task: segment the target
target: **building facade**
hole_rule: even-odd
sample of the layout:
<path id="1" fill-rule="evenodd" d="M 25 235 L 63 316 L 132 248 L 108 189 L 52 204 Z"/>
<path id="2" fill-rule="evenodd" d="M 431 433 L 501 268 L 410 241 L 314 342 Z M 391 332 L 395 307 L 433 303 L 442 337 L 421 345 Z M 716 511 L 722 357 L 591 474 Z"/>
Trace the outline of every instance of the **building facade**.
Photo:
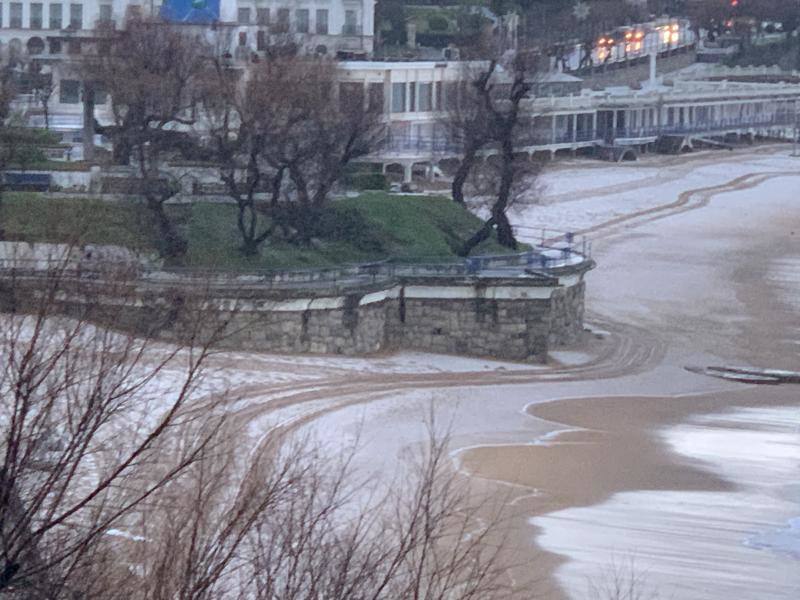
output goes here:
<path id="1" fill-rule="evenodd" d="M 98 42 L 98 31 L 121 30 L 129 18 L 160 18 L 189 27 L 211 27 L 230 47 L 230 55 L 240 60 L 248 60 L 277 41 L 295 43 L 305 52 L 344 58 L 368 59 L 373 51 L 375 0 L 168 0 L 162 4 L 161 0 L 55 0 L 9 2 L 2 0 L 0 4 L 0 55 L 5 60 L 20 58 L 18 87 L 20 94 L 13 108 L 24 116 L 31 126 L 47 126 L 62 134 L 66 142 L 80 142 L 82 126 L 82 84 L 69 67 Z M 97 95 L 98 117 L 102 118 L 106 98 L 101 94 Z M 36 71 L 36 78 L 29 77 L 32 64 Z"/>

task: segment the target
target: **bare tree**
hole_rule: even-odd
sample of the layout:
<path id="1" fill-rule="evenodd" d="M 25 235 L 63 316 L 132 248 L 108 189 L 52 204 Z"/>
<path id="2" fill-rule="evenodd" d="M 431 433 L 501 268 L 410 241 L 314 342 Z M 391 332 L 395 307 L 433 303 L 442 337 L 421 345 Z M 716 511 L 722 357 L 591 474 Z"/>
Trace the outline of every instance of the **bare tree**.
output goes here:
<path id="1" fill-rule="evenodd" d="M 21 78 L 27 75 L 35 86 L 39 80 L 38 70 L 35 62 L 27 63 L 13 46 L 9 45 L 8 49 L 0 56 L 0 203 L 2 199 L 2 195 L 6 188 L 5 170 L 12 164 L 23 166 L 42 159 L 43 157 L 40 147 L 44 140 L 41 132 L 25 126 L 24 115 L 12 111 L 12 104 L 21 87 Z M 0 240 L 4 237 L 2 223 L 0 223 Z"/>
<path id="2" fill-rule="evenodd" d="M 41 109 L 44 120 L 44 129 L 50 129 L 50 105 L 55 89 L 52 76 L 52 72 L 46 72 L 43 67 L 40 61 L 34 60 L 29 63 L 27 70 L 27 74 L 30 79 L 30 87 Z"/>
<path id="3" fill-rule="evenodd" d="M 161 347 L 128 334 L 97 327 L 93 322 L 120 322 L 130 285 L 111 270 L 89 286 L 73 273 L 74 266 L 66 259 L 36 278 L 4 282 L 2 319 L 0 389 L 0 429 L 2 436 L 0 463 L 0 542 L 1 548 L 0 591 L 30 598 L 74 597 L 71 591 L 84 585 L 84 575 L 103 552 L 108 532 L 201 457 L 204 449 L 214 437 L 218 426 L 208 418 L 178 445 L 170 433 L 197 420 L 184 414 L 184 408 L 193 400 L 206 357 L 217 334 L 206 318 L 187 321 L 187 332 L 199 342 L 193 348 Z M 202 322 L 209 336 L 204 342 L 190 332 Z M 165 464 L 164 454 L 175 457 Z"/>
<path id="4" fill-rule="evenodd" d="M 465 206 L 464 189 L 470 174 L 480 159 L 478 154 L 491 140 L 488 115 L 488 107 L 483 96 L 491 86 L 490 81 L 494 73 L 494 67 L 480 71 L 476 74 L 465 72 L 464 77 L 450 88 L 451 92 L 448 98 L 448 109 L 446 114 L 445 123 L 450 138 L 462 151 L 451 186 L 453 201 Z"/>
<path id="5" fill-rule="evenodd" d="M 194 145 L 189 134 L 196 123 L 196 111 L 199 100 L 198 90 L 206 73 L 210 49 L 205 43 L 170 25 L 158 22 L 130 21 L 124 32 L 108 34 L 109 38 L 97 46 L 103 50 L 83 63 L 82 73 L 84 81 L 99 85 L 109 94 L 114 125 L 103 129 L 114 143 L 114 161 L 118 164 L 134 163 L 139 184 L 136 192 L 141 194 L 159 229 L 163 243 L 162 254 L 166 257 L 178 257 L 186 251 L 186 243 L 164 206 L 180 191 L 180 184 L 166 167 L 169 159 L 191 150 Z"/>
<path id="6" fill-rule="evenodd" d="M 115 268 L 98 265 L 89 279 L 82 277 L 68 257 L 46 272 L 26 272 L 23 279 L 5 279 L 1 290 L 0 377 L 0 451 L 0 592 L 13 598 L 106 600 L 179 598 L 204 599 L 392 599 L 469 600 L 512 597 L 498 553 L 495 510 L 470 494 L 467 484 L 450 466 L 447 435 L 439 435 L 432 421 L 427 442 L 394 482 L 371 495 L 352 466 L 353 448 L 332 459 L 330 449 L 290 432 L 275 432 L 252 448 L 246 423 L 225 414 L 222 390 L 201 381 L 210 350 L 225 330 L 224 318 L 215 322 L 207 298 L 198 299 L 196 311 L 185 305 L 179 328 L 194 346 L 172 347 L 99 326 L 132 321 L 126 310 L 137 301 L 131 280 Z M 148 319 L 154 334 L 162 324 Z"/>
<path id="7" fill-rule="evenodd" d="M 333 188 L 350 162 L 370 152 L 379 135 L 381 107 L 371 103 L 362 90 L 354 96 L 342 94 L 337 86 L 336 64 L 327 58 L 305 57 L 284 51 L 268 52 L 263 60 L 249 67 L 241 78 L 232 74 L 230 70 L 219 64 L 206 108 L 211 112 L 212 134 L 216 154 L 221 164 L 221 177 L 239 209 L 237 223 L 242 239 L 242 252 L 255 255 L 263 242 L 279 227 L 292 242 L 307 244 L 315 233 L 320 213 L 326 206 Z"/>
<path id="8" fill-rule="evenodd" d="M 477 519 L 479 506 L 467 492 L 466 484 L 451 470 L 447 450 L 448 440 L 430 428 L 428 443 L 403 475 L 402 491 L 366 500 L 357 492 L 365 486 L 354 487 L 348 459 L 331 466 L 310 469 L 284 502 L 263 515 L 250 539 L 253 561 L 244 578 L 254 586 L 242 596 L 261 600 L 297 600 L 323 597 L 331 600 L 416 598 L 433 600 L 513 597 L 498 557 L 500 548 L 488 540 L 496 521 L 490 517 L 489 525 Z"/>
<path id="9" fill-rule="evenodd" d="M 535 60 L 523 60 L 522 55 L 516 55 L 501 66 L 497 59 L 490 60 L 462 82 L 451 109 L 444 118 L 454 140 L 461 143 L 462 152 L 452 185 L 453 199 L 460 203 L 464 203 L 464 189 L 470 178 L 481 181 L 481 195 L 491 194 L 488 210 L 489 215 L 483 226 L 459 248 L 459 255 L 466 256 L 478 245 L 496 232 L 498 243 L 514 250 L 518 245 L 506 212 L 514 200 L 514 187 L 523 175 L 529 178 L 536 173 L 533 163 L 520 157 L 519 150 L 522 145 L 521 128 L 522 124 L 521 105 L 524 99 L 529 98 L 532 90 L 531 82 L 535 74 Z M 493 161 L 481 160 L 481 156 L 495 157 Z M 487 193 L 487 187 L 494 188 Z"/>

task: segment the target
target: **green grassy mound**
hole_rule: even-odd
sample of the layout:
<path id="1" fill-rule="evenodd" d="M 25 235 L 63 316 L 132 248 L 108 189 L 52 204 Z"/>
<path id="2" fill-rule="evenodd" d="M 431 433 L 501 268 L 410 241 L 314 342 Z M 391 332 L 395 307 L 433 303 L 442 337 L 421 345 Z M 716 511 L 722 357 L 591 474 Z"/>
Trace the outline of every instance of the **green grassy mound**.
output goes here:
<path id="1" fill-rule="evenodd" d="M 357 197 L 333 201 L 318 225 L 320 234 L 309 247 L 298 247 L 280 239 L 267 240 L 259 256 L 245 257 L 239 251 L 240 240 L 236 225 L 236 209 L 234 205 L 202 202 L 169 208 L 189 243 L 189 249 L 180 264 L 194 267 L 243 269 L 324 267 L 347 263 L 394 259 L 407 262 L 440 261 L 455 258 L 455 249 L 482 224 L 479 219 L 447 198 L 393 195 L 380 192 L 367 192 Z M 142 205 L 131 202 L 104 202 L 97 200 L 48 198 L 32 193 L 7 193 L 0 205 L 0 227 L 6 240 L 42 241 L 82 244 L 90 243 L 123 245 L 142 252 L 155 252 L 158 246 L 157 231 L 147 211 Z M 509 252 L 493 240 L 488 240 L 476 249 L 475 254 L 504 253 Z"/>

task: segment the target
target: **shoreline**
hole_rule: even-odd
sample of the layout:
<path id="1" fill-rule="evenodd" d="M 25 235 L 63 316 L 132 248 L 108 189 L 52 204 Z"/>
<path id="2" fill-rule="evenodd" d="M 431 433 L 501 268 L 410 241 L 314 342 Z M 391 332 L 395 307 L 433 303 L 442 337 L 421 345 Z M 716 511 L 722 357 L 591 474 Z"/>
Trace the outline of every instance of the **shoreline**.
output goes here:
<path id="1" fill-rule="evenodd" d="M 792 369 L 798 361 L 797 293 L 800 276 L 796 233 L 800 232 L 794 179 L 783 177 L 756 181 L 756 186 L 724 186 L 695 203 L 655 220 L 638 220 L 604 230 L 594 251 L 599 266 L 588 278 L 587 319 L 612 332 L 619 349 L 602 351 L 592 367 L 526 380 L 509 376 L 492 381 L 449 376 L 427 386 L 419 381 L 359 409 L 342 407 L 309 423 L 313 431 L 359 430 L 365 420 L 370 434 L 362 466 L 371 471 L 385 467 L 408 447 L 423 442 L 416 431 L 429 402 L 452 426 L 454 467 L 462 466 L 476 492 L 507 506 L 504 519 L 510 574 L 522 598 L 565 599 L 555 574 L 572 568 L 568 553 L 546 552 L 533 544 L 544 532 L 529 522 L 532 516 L 552 513 L 566 506 L 594 507 L 618 493 L 686 489 L 721 498 L 737 496 L 738 487 L 709 464 L 674 453 L 662 436 L 662 429 L 732 406 L 757 406 L 797 406 L 796 386 L 756 387 L 717 380 L 685 371 L 684 367 L 723 364 Z M 628 185 L 618 193 L 587 172 L 549 191 L 575 200 L 540 204 L 521 220 L 526 226 L 553 219 L 553 227 L 566 229 L 611 222 L 618 216 L 673 202 L 681 194 L 735 179 L 733 160 L 689 165 L 681 156 L 662 176 Z M 736 156 L 736 172 L 772 172 L 800 169 L 800 165 L 773 150 Z M 597 511 L 582 524 L 590 531 L 604 518 Z M 610 537 L 625 534 L 626 526 L 605 531 Z M 666 553 L 681 552 L 682 540 L 678 540 Z M 580 541 L 583 528 L 571 534 Z M 619 168 L 610 166 L 609 179 Z M 721 557 L 721 569 L 729 566 Z"/>
<path id="2" fill-rule="evenodd" d="M 680 455 L 671 448 L 660 432 L 667 428 L 691 423 L 693 418 L 739 408 L 800 406 L 791 386 L 768 388 L 748 386 L 738 390 L 690 395 L 654 397 L 627 396 L 566 399 L 530 404 L 526 409 L 527 415 L 553 424 L 552 441 L 465 448 L 456 451 L 460 471 L 489 485 L 508 485 L 527 493 L 518 493 L 510 504 L 516 508 L 508 518 L 509 551 L 514 554 L 524 551 L 532 560 L 511 570 L 512 579 L 524 590 L 534 589 L 549 599 L 569 598 L 568 593 L 560 587 L 555 571 L 570 558 L 547 550 L 539 542 L 544 530 L 531 522 L 536 518 L 571 509 L 600 506 L 619 494 L 630 492 L 737 492 L 740 484 L 715 471 L 712 466 Z"/>

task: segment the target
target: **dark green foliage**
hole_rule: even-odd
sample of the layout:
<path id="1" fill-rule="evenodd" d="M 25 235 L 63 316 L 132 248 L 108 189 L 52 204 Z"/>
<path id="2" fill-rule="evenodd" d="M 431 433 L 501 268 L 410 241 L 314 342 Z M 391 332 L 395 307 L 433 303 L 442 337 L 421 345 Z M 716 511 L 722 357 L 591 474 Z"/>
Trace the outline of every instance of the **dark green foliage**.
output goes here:
<path id="1" fill-rule="evenodd" d="M 335 203 L 324 211 L 319 220 L 318 233 L 321 238 L 328 241 L 349 244 L 359 251 L 372 255 L 380 255 L 386 252 L 385 245 L 380 235 L 368 221 L 359 209 L 345 203 Z"/>
<path id="2" fill-rule="evenodd" d="M 430 31 L 439 32 L 446 32 L 449 28 L 449 21 L 444 17 L 440 15 L 434 14 L 428 20 L 428 27 Z"/>
<path id="3" fill-rule="evenodd" d="M 32 168 L 32 165 L 45 162 L 46 158 L 42 147 L 57 143 L 57 137 L 49 131 L 12 126 L 0 128 L 0 159 L 4 168 L 10 165 L 20 168 Z"/>
<path id="4" fill-rule="evenodd" d="M 346 183 L 347 187 L 360 191 L 365 191 L 369 190 L 376 191 L 383 191 L 388 190 L 388 182 L 386 176 L 381 173 L 359 173 L 350 177 Z"/>

